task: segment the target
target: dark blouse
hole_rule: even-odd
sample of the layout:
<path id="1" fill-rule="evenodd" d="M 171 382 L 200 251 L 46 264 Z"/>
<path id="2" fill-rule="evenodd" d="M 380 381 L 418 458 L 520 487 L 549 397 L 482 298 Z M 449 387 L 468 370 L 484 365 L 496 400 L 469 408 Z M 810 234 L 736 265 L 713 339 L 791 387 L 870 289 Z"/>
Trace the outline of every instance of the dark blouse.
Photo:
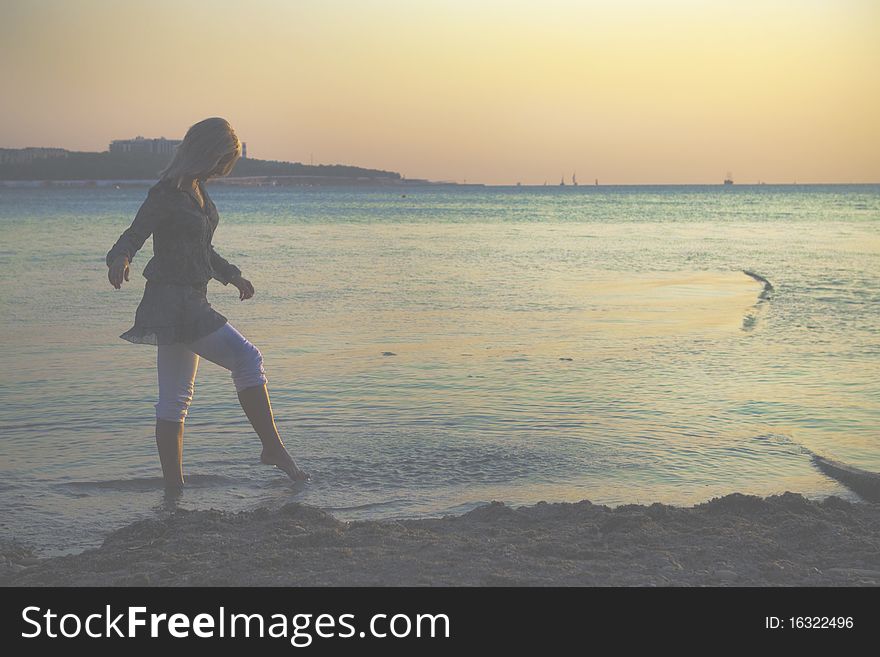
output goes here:
<path id="1" fill-rule="evenodd" d="M 143 271 L 143 276 L 149 281 L 187 285 L 203 285 L 213 278 L 226 285 L 241 274 L 241 270 L 220 256 L 214 249 L 211 242 L 219 220 L 219 212 L 201 184 L 200 188 L 206 206 L 202 208 L 192 193 L 177 189 L 168 181 L 160 181 L 151 188 L 130 227 L 125 230 L 105 257 L 108 267 L 120 255 L 126 255 L 130 263 L 149 236 L 153 234 L 153 255 Z"/>
<path id="2" fill-rule="evenodd" d="M 208 281 L 213 278 L 226 285 L 242 273 L 239 268 L 231 264 L 214 251 L 211 241 L 219 220 L 217 209 L 200 184 L 205 205 L 203 209 L 192 192 L 179 190 L 167 181 L 160 181 L 151 188 L 130 227 L 125 230 L 106 256 L 108 267 L 120 255 L 126 255 L 130 262 L 149 236 L 153 236 L 153 255 L 142 273 L 147 280 L 141 301 L 136 311 L 134 325 L 119 337 L 133 343 L 163 345 L 192 342 L 215 331 L 227 322 L 227 318 L 212 308 L 206 297 Z"/>

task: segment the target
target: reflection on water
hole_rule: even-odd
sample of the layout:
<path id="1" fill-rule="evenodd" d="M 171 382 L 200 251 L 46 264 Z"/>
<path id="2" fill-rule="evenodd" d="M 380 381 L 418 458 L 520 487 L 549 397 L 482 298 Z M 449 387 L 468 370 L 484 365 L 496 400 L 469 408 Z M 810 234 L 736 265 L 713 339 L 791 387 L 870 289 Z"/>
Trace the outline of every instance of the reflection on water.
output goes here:
<path id="1" fill-rule="evenodd" d="M 217 189 L 213 194 L 222 216 L 214 245 L 256 285 L 257 297 L 241 304 L 233 290 L 212 282 L 208 297 L 264 354 L 278 423 L 286 442 L 314 481 L 303 489 L 292 489 L 285 476 L 259 464 L 259 445 L 239 407 L 228 373 L 206 362 L 200 370 L 185 437 L 186 491 L 178 501 L 164 500 L 153 436 L 155 348 L 120 341 L 139 301 L 150 244 L 134 259 L 132 282 L 119 292 L 107 284 L 103 255 L 134 215 L 145 190 L 0 190 L 0 272 L 8 282 L 0 299 L 2 337 L 0 403 L 2 532 L 56 553 L 98 544 L 108 529 L 175 508 L 245 509 L 297 500 L 327 508 L 343 519 L 455 513 L 496 498 L 515 504 L 588 498 L 597 503 L 664 502 L 690 504 L 733 491 L 763 494 L 794 490 L 813 496 L 851 494 L 813 468 L 806 447 L 878 471 L 877 302 L 880 298 L 880 190 L 876 187 L 762 188 L 461 189 L 411 189 L 405 198 L 383 190 Z"/>

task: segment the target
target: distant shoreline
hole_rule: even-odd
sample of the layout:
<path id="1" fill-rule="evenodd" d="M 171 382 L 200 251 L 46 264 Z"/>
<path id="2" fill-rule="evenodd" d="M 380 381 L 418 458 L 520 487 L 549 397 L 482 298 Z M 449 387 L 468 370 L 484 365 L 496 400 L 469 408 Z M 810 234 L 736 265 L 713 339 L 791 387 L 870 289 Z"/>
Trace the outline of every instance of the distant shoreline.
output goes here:
<path id="1" fill-rule="evenodd" d="M 419 187 L 440 187 L 532 190 L 536 189 L 578 191 L 637 188 L 715 188 L 728 192 L 740 189 L 764 188 L 769 189 L 790 188 L 845 187 L 878 187 L 880 183 L 773 183 L 724 185 L 720 183 L 633 183 L 568 186 L 534 184 L 530 185 L 475 183 L 460 183 L 448 181 L 433 181 L 421 179 L 389 179 L 301 176 L 258 176 L 254 177 L 233 177 L 211 180 L 208 184 L 220 186 L 250 187 L 369 187 L 401 189 Z M 67 179 L 9 180 L 0 180 L 0 188 L 139 188 L 153 186 L 155 179 L 89 179 L 71 180 Z"/>
<path id="2" fill-rule="evenodd" d="M 481 184 L 471 184 L 415 179 L 389 179 L 307 176 L 259 176 L 257 177 L 232 177 L 207 181 L 211 185 L 245 187 L 344 187 L 349 186 L 391 188 L 408 188 L 420 186 L 443 187 L 485 187 Z M 156 183 L 157 179 L 89 179 L 71 180 L 67 179 L 49 180 L 0 180 L 0 188 L 136 188 L 149 187 Z"/>

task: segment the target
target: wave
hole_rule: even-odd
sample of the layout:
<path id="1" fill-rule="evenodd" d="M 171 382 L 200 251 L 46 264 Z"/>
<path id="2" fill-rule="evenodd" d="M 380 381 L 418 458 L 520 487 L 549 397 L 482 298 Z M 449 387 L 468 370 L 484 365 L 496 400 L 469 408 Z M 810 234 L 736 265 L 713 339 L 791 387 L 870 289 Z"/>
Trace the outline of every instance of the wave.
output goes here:
<path id="1" fill-rule="evenodd" d="M 408 501 L 403 499 L 394 499 L 392 500 L 348 506 L 324 506 L 320 507 L 323 511 L 330 512 L 359 511 L 367 510 L 395 505 Z"/>
<path id="2" fill-rule="evenodd" d="M 813 462 L 819 470 L 828 476 L 838 481 L 867 500 L 873 502 L 880 502 L 880 474 L 864 470 L 850 465 L 815 453 L 811 453 Z"/>
<path id="3" fill-rule="evenodd" d="M 781 446 L 790 446 L 810 458 L 814 465 L 825 475 L 839 482 L 866 500 L 872 502 L 880 502 L 880 473 L 870 472 L 817 453 L 797 441 L 789 435 L 781 433 L 768 433 L 755 436 L 753 439 Z"/>
<path id="4" fill-rule="evenodd" d="M 77 492 L 101 492 L 105 491 L 128 492 L 144 492 L 156 490 L 164 490 L 164 480 L 159 477 L 145 478 L 120 479 L 97 481 L 83 481 L 67 482 L 56 484 L 57 488 L 65 489 Z M 226 486 L 236 482 L 233 478 L 220 475 L 203 475 L 195 474 L 186 476 L 186 484 L 188 488 L 199 488 L 219 486 Z"/>
<path id="5" fill-rule="evenodd" d="M 761 275 L 752 271 L 743 269 L 742 272 L 759 282 L 763 283 L 764 286 L 762 291 L 759 295 L 759 299 L 764 300 L 769 300 L 771 294 L 774 290 L 774 287 L 767 278 Z"/>
<path id="6" fill-rule="evenodd" d="M 748 270 L 743 269 L 742 272 L 755 280 L 763 284 L 763 288 L 761 292 L 758 296 L 758 301 L 749 311 L 743 319 L 742 326 L 742 331 L 751 331 L 756 327 L 758 319 L 763 309 L 763 305 L 770 300 L 774 287 L 768 279 L 758 273 Z"/>

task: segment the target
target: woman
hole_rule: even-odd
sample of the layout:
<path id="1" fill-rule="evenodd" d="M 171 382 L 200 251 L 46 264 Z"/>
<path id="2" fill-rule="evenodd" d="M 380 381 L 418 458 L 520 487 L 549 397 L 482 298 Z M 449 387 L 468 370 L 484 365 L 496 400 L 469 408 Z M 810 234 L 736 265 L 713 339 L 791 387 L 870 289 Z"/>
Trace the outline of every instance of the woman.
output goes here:
<path id="1" fill-rule="evenodd" d="M 142 299 L 137 309 L 134 326 L 119 337 L 134 343 L 157 345 L 159 397 L 156 407 L 156 440 L 166 488 L 178 491 L 183 486 L 182 455 L 184 421 L 191 402 L 200 356 L 230 370 L 242 408 L 262 442 L 261 462 L 281 468 L 294 482 L 309 479 L 288 453 L 277 431 L 266 385 L 267 381 L 260 351 L 227 322 L 227 318 L 212 308 L 206 299 L 207 283 L 212 278 L 238 289 L 242 302 L 254 296 L 254 287 L 237 268 L 214 251 L 211 240 L 219 220 L 217 209 L 207 194 L 204 183 L 208 178 L 228 175 L 241 155 L 241 144 L 227 120 L 214 117 L 195 124 L 188 131 L 160 179 L 150 190 L 131 225 L 106 255 L 109 282 L 117 289 L 129 279 L 130 263 L 147 238 L 153 234 L 153 257 L 142 272 L 147 281 Z"/>

